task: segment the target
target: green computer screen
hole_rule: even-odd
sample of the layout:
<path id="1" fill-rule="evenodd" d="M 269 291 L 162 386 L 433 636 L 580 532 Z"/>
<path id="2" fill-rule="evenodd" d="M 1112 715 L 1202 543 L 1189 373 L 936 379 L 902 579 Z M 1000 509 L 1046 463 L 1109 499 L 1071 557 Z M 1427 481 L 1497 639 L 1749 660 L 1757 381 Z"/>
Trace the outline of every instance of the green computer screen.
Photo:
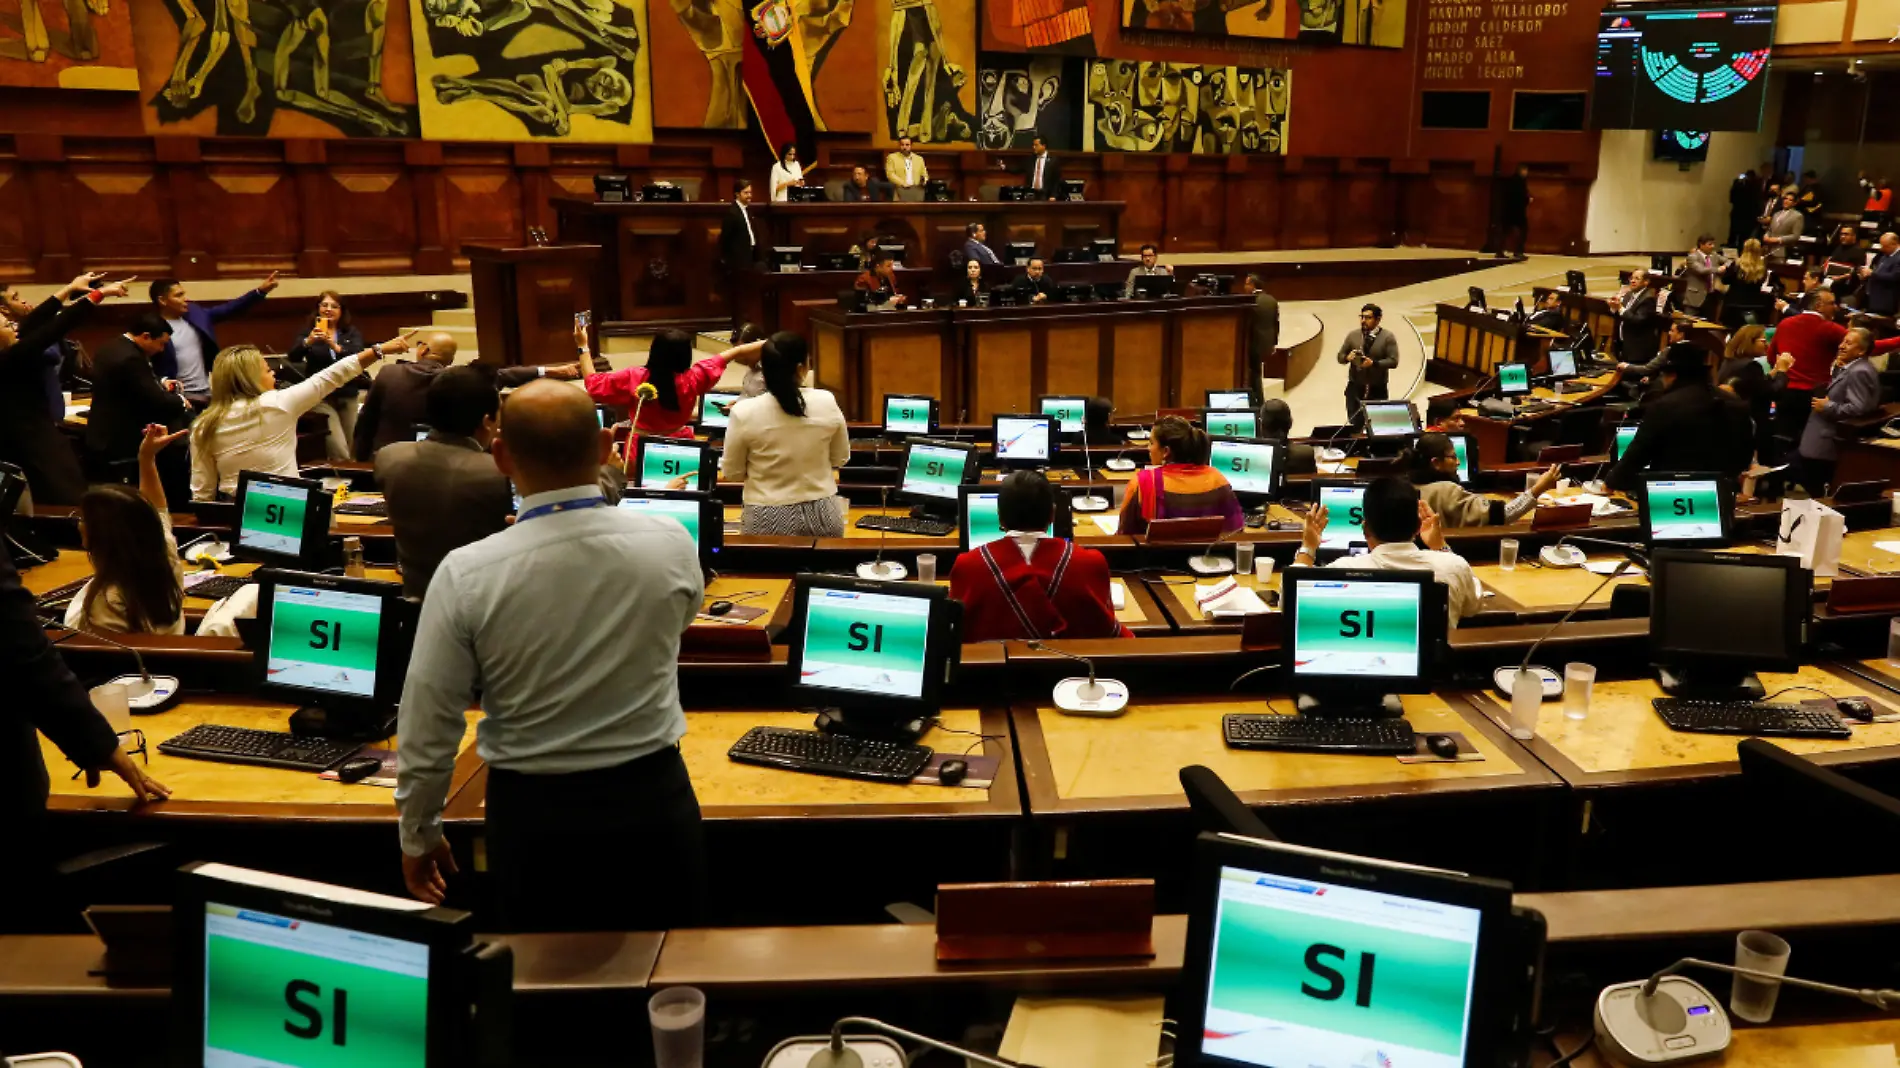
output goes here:
<path id="1" fill-rule="evenodd" d="M 1223 866 L 1218 890 L 1202 1050 L 1208 1058 L 1266 1068 L 1318 1065 L 1341 1068 L 1462 1068 L 1467 1053 L 1481 913 L 1466 907 L 1384 893 L 1352 885 L 1317 882 Z"/>
<path id="2" fill-rule="evenodd" d="M 376 595 L 291 585 L 274 585 L 266 680 L 275 685 L 367 698 L 374 696 L 384 599 Z"/>
<path id="3" fill-rule="evenodd" d="M 1005 534 L 998 517 L 999 492 L 986 492 L 966 494 L 965 528 L 968 533 L 968 547 L 972 550 L 999 539 Z M 1055 533 L 1055 522 L 1053 518 L 1044 532 L 1052 537 Z"/>
<path id="4" fill-rule="evenodd" d="M 1346 549 L 1351 541 L 1363 541 L 1363 512 L 1364 486 L 1324 486 L 1320 488 L 1317 504 L 1328 510 L 1328 520 L 1322 535 L 1322 548 Z"/>
<path id="5" fill-rule="evenodd" d="M 922 697 L 929 632 L 930 601 L 926 598 L 845 590 L 817 588 L 810 590 L 799 684 L 862 694 L 915 698 Z"/>
<path id="6" fill-rule="evenodd" d="M 1460 482 L 1469 482 L 1471 475 L 1468 438 L 1460 437 L 1452 437 L 1458 468 L 1457 477 Z"/>
<path id="7" fill-rule="evenodd" d="M 1208 411 L 1205 416 L 1206 431 L 1210 436 L 1252 438 L 1256 436 L 1257 426 L 1255 413 L 1250 411 Z"/>
<path id="8" fill-rule="evenodd" d="M 1639 426 L 1635 424 L 1626 424 L 1616 427 L 1614 432 L 1611 457 L 1612 461 L 1620 459 L 1636 436 Z"/>
<path id="9" fill-rule="evenodd" d="M 1294 672 L 1303 675 L 1412 677 L 1418 673 L 1421 659 L 1420 638 L 1420 586 L 1408 583 L 1349 580 L 1330 581 L 1302 580 L 1298 588 Z"/>
<path id="10" fill-rule="evenodd" d="M 1387 437 L 1407 435 L 1415 431 L 1413 411 L 1407 402 L 1392 403 L 1372 403 L 1365 406 L 1370 434 L 1379 437 Z"/>
<path id="11" fill-rule="evenodd" d="M 702 395 L 700 414 L 700 426 L 708 428 L 723 428 L 729 424 L 729 418 L 731 407 L 743 398 L 737 393 L 707 393 Z"/>
<path id="12" fill-rule="evenodd" d="M 1273 488 L 1273 446 L 1263 443 L 1224 441 L 1217 440 L 1210 443 L 1210 465 L 1222 474 L 1237 493 L 1270 494 Z"/>
<path id="13" fill-rule="evenodd" d="M 1081 397 L 1046 397 L 1041 400 L 1041 412 L 1057 420 L 1057 433 L 1073 434 L 1081 433 L 1085 426 L 1087 398 Z"/>
<path id="14" fill-rule="evenodd" d="M 301 487 L 280 485 L 254 477 L 248 484 L 241 506 L 237 543 L 242 547 L 289 556 L 300 555 L 306 514 L 309 503 L 309 492 Z"/>
<path id="15" fill-rule="evenodd" d="M 1498 369 L 1500 393 L 1520 393 L 1529 391 L 1529 366 L 1519 363 L 1500 364 Z"/>
<path id="16" fill-rule="evenodd" d="M 668 517 L 680 523 L 694 539 L 695 544 L 699 544 L 700 534 L 701 506 L 698 500 L 689 499 L 623 497 L 619 504 L 620 508 L 644 514 Z"/>
<path id="17" fill-rule="evenodd" d="M 640 488 L 701 490 L 705 472 L 700 471 L 702 451 L 696 444 L 677 444 L 648 438 L 642 445 L 642 461 L 637 483 Z M 672 481 L 684 475 L 690 476 L 682 486 L 672 486 Z"/>
<path id="18" fill-rule="evenodd" d="M 1722 520 L 1718 484 L 1711 480 L 1655 480 L 1646 483 L 1649 512 L 1649 537 L 1652 542 L 1716 539 L 1722 537 Z"/>
<path id="19" fill-rule="evenodd" d="M 970 455 L 967 450 L 930 445 L 925 443 L 912 442 L 909 449 L 904 479 L 901 488 L 903 492 L 954 500 L 964 476 L 964 469 Z"/>
<path id="20" fill-rule="evenodd" d="M 922 398 L 888 396 L 884 429 L 890 433 L 923 434 L 930 432 L 930 402 Z"/>
<path id="21" fill-rule="evenodd" d="M 284 1066 L 291 1068 L 358 1068 L 365 1065 L 423 1068 L 427 1058 L 429 951 L 424 945 L 310 921 L 207 902 L 205 921 L 203 1063 L 209 1068 Z"/>

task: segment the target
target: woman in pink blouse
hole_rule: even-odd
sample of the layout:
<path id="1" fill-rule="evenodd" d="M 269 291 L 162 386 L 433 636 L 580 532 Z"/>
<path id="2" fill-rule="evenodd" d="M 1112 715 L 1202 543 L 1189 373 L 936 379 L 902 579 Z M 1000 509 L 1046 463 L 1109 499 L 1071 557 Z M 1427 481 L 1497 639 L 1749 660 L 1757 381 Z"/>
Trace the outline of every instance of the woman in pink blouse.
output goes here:
<path id="1" fill-rule="evenodd" d="M 757 364 L 764 341 L 739 346 L 696 362 L 692 336 L 680 330 L 666 330 L 654 337 L 646 365 L 585 376 L 585 389 L 595 401 L 632 411 L 636 408 L 635 391 L 642 383 L 651 382 L 658 395 L 641 406 L 637 431 L 649 435 L 693 437 L 691 423 L 697 413 L 701 395 L 716 388 L 730 361 L 749 366 Z"/>

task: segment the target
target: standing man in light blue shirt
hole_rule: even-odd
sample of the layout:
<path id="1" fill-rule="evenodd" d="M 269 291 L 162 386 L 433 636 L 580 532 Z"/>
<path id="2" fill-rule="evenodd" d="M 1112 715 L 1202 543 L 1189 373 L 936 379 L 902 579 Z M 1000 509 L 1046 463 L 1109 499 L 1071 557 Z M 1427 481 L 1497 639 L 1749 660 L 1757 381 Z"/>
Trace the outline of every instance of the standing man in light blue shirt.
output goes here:
<path id="1" fill-rule="evenodd" d="M 253 290 L 232 300 L 217 304 L 194 303 L 188 300 L 184 284 L 175 278 L 163 277 L 152 281 L 149 291 L 150 300 L 172 329 L 165 348 L 152 361 L 155 371 L 170 389 L 175 389 L 196 409 L 203 409 L 210 399 L 210 375 L 219 347 L 215 331 L 215 323 L 241 314 L 265 297 L 279 285 L 276 271 L 272 273 Z"/>
<path id="2" fill-rule="evenodd" d="M 501 473 L 512 478 L 523 499 L 515 526 L 448 553 L 434 574 L 422 612 L 399 712 L 398 808 L 405 883 L 418 899 L 441 903 L 455 865 L 442 833 L 441 815 L 469 708 L 479 691 L 484 715 L 477 732 L 477 751 L 489 767 L 485 812 L 487 857 L 505 930 L 625 930 L 691 925 L 701 892 L 705 855 L 699 807 L 677 745 L 686 727 L 676 682 L 680 637 L 702 604 L 703 580 L 695 544 L 680 523 L 611 508 L 596 481 L 612 442 L 583 391 L 542 380 L 516 391 L 505 404 L 492 454 Z"/>

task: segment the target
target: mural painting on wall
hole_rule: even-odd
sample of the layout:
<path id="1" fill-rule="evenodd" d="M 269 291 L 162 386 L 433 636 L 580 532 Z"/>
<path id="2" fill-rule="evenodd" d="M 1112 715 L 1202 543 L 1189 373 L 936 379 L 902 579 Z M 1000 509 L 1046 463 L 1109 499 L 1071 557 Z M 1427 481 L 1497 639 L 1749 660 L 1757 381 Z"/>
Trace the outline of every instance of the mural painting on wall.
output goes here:
<path id="1" fill-rule="evenodd" d="M 1286 155 L 1291 75 L 1289 70 L 1101 59 L 1089 62 L 1084 104 L 1083 149 L 1093 151 L 1194 153 Z"/>
<path id="2" fill-rule="evenodd" d="M 413 36 L 423 135 L 431 139 L 480 140 L 560 139 L 603 142 L 650 142 L 653 138 L 645 0 L 412 0 Z"/>
<path id="3" fill-rule="evenodd" d="M 982 0 L 982 48 L 989 49 L 1083 55 L 1096 55 L 1095 28 L 1090 9 L 1090 0 Z"/>
<path id="4" fill-rule="evenodd" d="M 146 97 L 146 127 L 153 132 L 312 137 L 415 137 L 418 127 L 408 57 L 389 63 L 390 0 L 353 0 L 321 5 L 315 0 L 165 0 L 134 5 L 134 28 L 141 42 L 138 63 Z"/>
<path id="5" fill-rule="evenodd" d="M 6 7 L 0 7 L 0 85 L 137 91 L 138 81 L 128 0 L 14 0 Z"/>
<path id="6" fill-rule="evenodd" d="M 1052 150 L 1076 150 L 1082 147 L 1081 125 L 1082 85 L 1087 69 L 1086 60 L 1061 55 L 984 53 L 981 57 L 977 79 L 977 105 L 979 121 L 975 144 L 986 150 L 1029 149 L 1033 138 L 1040 135 Z"/>
<path id="7" fill-rule="evenodd" d="M 880 0 L 879 15 L 879 78 L 886 118 L 874 135 L 874 143 L 891 146 L 901 133 L 922 144 L 972 143 L 976 133 L 974 70 L 976 66 L 974 5 L 963 0 L 940 4 L 934 0 Z"/>
<path id="8" fill-rule="evenodd" d="M 711 85 L 702 126 L 708 129 L 739 129 L 745 126 L 746 100 L 740 69 L 742 35 L 748 31 L 746 15 L 739 0 L 668 0 L 673 11 L 710 68 Z"/>
<path id="9" fill-rule="evenodd" d="M 1396 48 L 1403 47 L 1407 0 L 1122 0 L 1122 26 L 1132 29 L 1223 37 L 1284 39 Z"/>

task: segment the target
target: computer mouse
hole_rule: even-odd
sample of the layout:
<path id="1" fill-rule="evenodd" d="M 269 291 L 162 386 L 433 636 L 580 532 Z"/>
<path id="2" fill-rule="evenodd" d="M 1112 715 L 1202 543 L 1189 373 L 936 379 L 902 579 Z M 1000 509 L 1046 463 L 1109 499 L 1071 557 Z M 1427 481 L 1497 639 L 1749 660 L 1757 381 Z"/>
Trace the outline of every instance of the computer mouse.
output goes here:
<path id="1" fill-rule="evenodd" d="M 722 616 L 732 611 L 735 606 L 734 602 L 727 600 L 717 600 L 708 605 L 705 610 L 706 614 L 714 616 Z"/>
<path id="2" fill-rule="evenodd" d="M 1865 723 L 1872 723 L 1875 717 L 1875 711 L 1871 703 L 1863 698 L 1851 697 L 1836 699 L 1836 710 L 1844 717 Z"/>
<path id="3" fill-rule="evenodd" d="M 968 772 L 968 763 L 961 759 L 952 758 L 944 761 L 938 768 L 938 778 L 941 785 L 948 786 L 956 786 L 963 782 Z"/>
<path id="4" fill-rule="evenodd" d="M 381 770 L 383 763 L 381 759 L 370 757 L 357 757 L 346 760 L 337 768 L 338 780 L 344 783 L 356 783 Z"/>
<path id="5" fill-rule="evenodd" d="M 1456 759 L 1459 752 L 1457 741 L 1448 735 L 1440 734 L 1429 734 L 1425 739 L 1427 751 L 1432 755 L 1444 759 Z"/>

